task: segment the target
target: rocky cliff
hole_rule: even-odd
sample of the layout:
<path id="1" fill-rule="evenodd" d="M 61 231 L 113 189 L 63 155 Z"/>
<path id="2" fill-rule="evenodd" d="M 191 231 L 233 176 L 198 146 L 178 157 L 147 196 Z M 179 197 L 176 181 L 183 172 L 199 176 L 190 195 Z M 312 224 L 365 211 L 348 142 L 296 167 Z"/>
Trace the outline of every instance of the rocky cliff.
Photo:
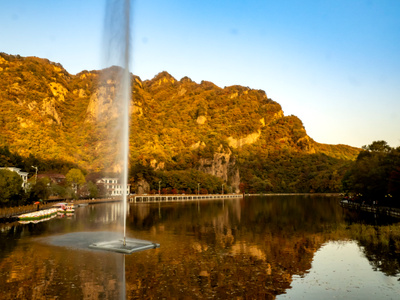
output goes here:
<path id="1" fill-rule="evenodd" d="M 222 146 L 216 153 L 215 152 L 212 159 L 202 158 L 199 161 L 199 165 L 198 169 L 203 172 L 210 174 L 222 179 L 225 182 L 231 187 L 233 192 L 240 192 L 239 186 L 240 184 L 240 174 L 239 169 L 236 163 L 236 159 L 228 149 L 227 153 L 221 151 Z"/>

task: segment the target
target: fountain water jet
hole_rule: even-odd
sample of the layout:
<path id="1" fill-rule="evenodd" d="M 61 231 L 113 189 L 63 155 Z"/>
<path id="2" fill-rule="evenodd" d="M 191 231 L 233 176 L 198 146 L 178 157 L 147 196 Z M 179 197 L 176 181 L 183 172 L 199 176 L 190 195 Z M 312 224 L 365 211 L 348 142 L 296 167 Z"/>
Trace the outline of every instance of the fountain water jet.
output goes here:
<path id="1" fill-rule="evenodd" d="M 117 56 L 117 64 L 122 67 L 122 72 L 118 78 L 120 82 L 120 86 L 119 90 L 116 94 L 117 101 L 121 114 L 121 152 L 122 170 L 121 174 L 123 211 L 123 239 L 111 241 L 97 242 L 90 245 L 89 248 L 125 253 L 131 253 L 137 251 L 159 247 L 160 245 L 152 242 L 135 239 L 126 239 L 126 226 L 128 195 L 126 189 L 128 185 L 129 140 L 129 121 L 131 93 L 131 78 L 129 70 L 130 54 L 130 0 L 116 1 L 109 1 L 110 6 L 106 8 L 107 10 L 106 26 L 111 26 L 107 29 L 109 36 L 109 41 L 107 41 L 108 53 L 109 58 L 114 59 L 113 55 Z"/>

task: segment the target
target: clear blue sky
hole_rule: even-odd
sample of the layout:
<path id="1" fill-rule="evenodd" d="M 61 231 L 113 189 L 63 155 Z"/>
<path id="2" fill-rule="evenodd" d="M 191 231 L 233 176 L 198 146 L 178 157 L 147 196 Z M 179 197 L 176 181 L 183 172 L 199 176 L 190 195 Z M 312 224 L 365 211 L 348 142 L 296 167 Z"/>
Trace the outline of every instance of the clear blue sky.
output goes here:
<path id="1" fill-rule="evenodd" d="M 302 120 L 309 136 L 318 142 L 332 144 L 345 144 L 360 147 L 376 140 L 385 140 L 393 147 L 400 146 L 400 0 L 259 0 L 240 1 L 210 0 L 195 1 L 187 0 L 135 0 L 133 7 L 132 30 L 132 72 L 143 80 L 152 78 L 161 71 L 167 71 L 178 80 L 186 76 L 197 82 L 204 80 L 211 81 L 221 87 L 237 84 L 252 88 L 265 90 L 268 96 L 282 105 L 285 115 L 296 115 Z M 67 0 L 49 1 L 14 0 L 0 2 L 0 52 L 24 56 L 37 56 L 61 63 L 72 75 L 84 70 L 101 69 L 102 39 L 104 28 L 105 0 Z"/>

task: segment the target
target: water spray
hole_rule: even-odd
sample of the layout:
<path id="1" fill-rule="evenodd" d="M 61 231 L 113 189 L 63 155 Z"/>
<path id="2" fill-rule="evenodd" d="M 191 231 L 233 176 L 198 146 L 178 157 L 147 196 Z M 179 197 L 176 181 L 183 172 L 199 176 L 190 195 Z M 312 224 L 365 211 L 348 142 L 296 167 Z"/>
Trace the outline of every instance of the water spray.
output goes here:
<path id="1" fill-rule="evenodd" d="M 131 76 L 129 71 L 130 55 L 130 0 L 118 0 L 116 1 L 109 1 L 110 7 L 106 8 L 111 11 L 112 17 L 108 18 L 111 23 L 109 25 L 111 29 L 110 39 L 108 46 L 111 50 L 109 54 L 110 58 L 116 57 L 120 59 L 117 64 L 122 68 L 122 72 L 118 78 L 120 82 L 120 87 L 117 94 L 121 119 L 121 151 L 122 171 L 121 178 L 122 188 L 123 216 L 123 240 L 109 241 L 94 243 L 89 246 L 91 248 L 123 253 L 127 254 L 138 251 L 155 248 L 157 248 L 161 245 L 152 242 L 135 239 L 127 239 L 126 234 L 127 207 L 129 194 L 128 185 L 129 144 L 129 134 L 131 91 Z"/>
<path id="2" fill-rule="evenodd" d="M 129 152 L 129 115 L 130 111 L 131 89 L 129 66 L 130 48 L 130 0 L 125 0 L 124 7 L 125 16 L 124 21 L 125 36 L 124 63 L 123 69 L 124 67 L 122 82 L 122 99 L 123 127 L 122 134 L 123 160 L 122 189 L 122 194 L 124 221 L 123 225 L 124 231 L 124 240 L 123 245 L 126 246 L 126 229 L 127 207 L 128 195 L 129 191 L 127 190 L 128 182 L 128 174 Z"/>

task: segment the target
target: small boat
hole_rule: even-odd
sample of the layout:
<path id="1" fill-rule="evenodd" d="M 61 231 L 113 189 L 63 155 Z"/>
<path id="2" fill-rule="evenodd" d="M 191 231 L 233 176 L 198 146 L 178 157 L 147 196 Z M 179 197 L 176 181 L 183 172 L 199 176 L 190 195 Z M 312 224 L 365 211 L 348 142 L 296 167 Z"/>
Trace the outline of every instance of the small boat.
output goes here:
<path id="1" fill-rule="evenodd" d="M 53 207 L 60 208 L 68 206 L 68 203 L 64 202 L 59 202 L 61 203 L 54 204 Z"/>
<path id="2" fill-rule="evenodd" d="M 67 214 L 74 213 L 74 209 L 75 210 L 73 205 L 69 205 L 65 207 L 65 211 Z"/>
<path id="3" fill-rule="evenodd" d="M 54 205 L 52 206 L 57 208 L 57 214 L 60 215 L 68 213 L 74 213 L 74 206 L 67 203 L 62 202 Z"/>

